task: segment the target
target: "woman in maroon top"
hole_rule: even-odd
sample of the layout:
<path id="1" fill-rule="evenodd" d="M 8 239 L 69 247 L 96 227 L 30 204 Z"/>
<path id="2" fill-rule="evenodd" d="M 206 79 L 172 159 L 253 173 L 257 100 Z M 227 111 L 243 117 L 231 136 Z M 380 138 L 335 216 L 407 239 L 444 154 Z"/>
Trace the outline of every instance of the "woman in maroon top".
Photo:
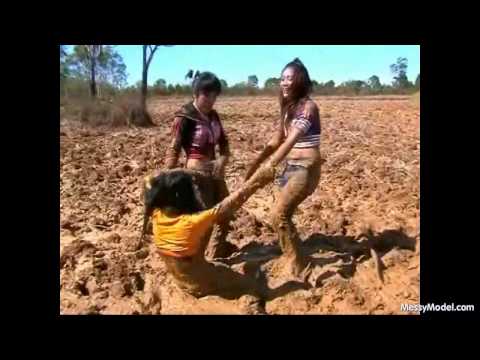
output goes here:
<path id="1" fill-rule="evenodd" d="M 168 149 L 166 159 L 166 168 L 171 169 L 177 167 L 178 159 L 183 148 L 187 158 L 186 168 L 199 171 L 205 175 L 194 180 L 205 209 L 212 207 L 229 195 L 224 176 L 225 167 L 230 156 L 229 143 L 218 114 L 213 108 L 217 97 L 221 92 L 221 83 L 215 75 L 209 72 L 204 72 L 197 75 L 193 83 L 194 100 L 183 106 L 175 115 L 172 130 L 172 141 Z M 236 246 L 226 241 L 230 222 L 233 217 L 228 217 L 218 224 L 206 255 L 212 258 L 226 257 L 236 250 Z M 215 152 L 217 146 L 219 154 L 217 159 Z"/>

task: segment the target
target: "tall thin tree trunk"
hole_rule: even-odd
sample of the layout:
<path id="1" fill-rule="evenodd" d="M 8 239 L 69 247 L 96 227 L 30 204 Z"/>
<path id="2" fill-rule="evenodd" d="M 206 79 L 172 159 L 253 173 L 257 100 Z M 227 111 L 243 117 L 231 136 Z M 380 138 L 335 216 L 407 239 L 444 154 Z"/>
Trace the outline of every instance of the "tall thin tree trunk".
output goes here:
<path id="1" fill-rule="evenodd" d="M 142 77 L 141 98 L 141 105 L 144 111 L 146 111 L 146 106 L 147 88 L 147 84 L 148 84 L 147 80 L 148 70 L 147 65 L 148 67 L 147 60 L 147 47 L 145 44 L 143 47 L 143 66 Z"/>
<path id="2" fill-rule="evenodd" d="M 95 77 L 95 59 L 92 55 L 91 64 L 91 75 L 90 88 L 91 96 L 94 100 L 96 98 L 97 94 L 96 82 Z"/>

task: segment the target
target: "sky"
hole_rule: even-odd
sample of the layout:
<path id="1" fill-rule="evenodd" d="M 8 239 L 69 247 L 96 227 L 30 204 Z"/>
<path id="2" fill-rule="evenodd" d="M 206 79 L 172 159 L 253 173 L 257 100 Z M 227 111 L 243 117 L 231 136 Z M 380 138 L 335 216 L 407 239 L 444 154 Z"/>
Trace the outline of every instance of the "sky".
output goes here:
<path id="1" fill-rule="evenodd" d="M 160 47 L 156 52 L 149 69 L 148 80 L 150 86 L 158 79 L 165 79 L 168 84 L 187 84 L 185 76 L 189 69 L 213 72 L 230 86 L 240 82 L 246 82 L 249 75 L 256 75 L 261 88 L 268 77 L 279 77 L 282 68 L 297 56 L 308 69 L 311 78 L 319 82 L 334 80 L 336 84 L 350 80 L 366 80 L 373 75 L 378 75 L 382 84 L 391 84 L 393 77 L 390 71 L 390 64 L 394 63 L 398 57 L 404 57 L 408 59 L 408 66 L 407 75 L 409 80 L 414 82 L 420 71 L 420 45 L 179 45 L 171 47 Z M 116 50 L 121 54 L 127 67 L 128 79 L 128 85 L 132 85 L 141 80 L 142 64 L 142 45 L 117 45 Z"/>

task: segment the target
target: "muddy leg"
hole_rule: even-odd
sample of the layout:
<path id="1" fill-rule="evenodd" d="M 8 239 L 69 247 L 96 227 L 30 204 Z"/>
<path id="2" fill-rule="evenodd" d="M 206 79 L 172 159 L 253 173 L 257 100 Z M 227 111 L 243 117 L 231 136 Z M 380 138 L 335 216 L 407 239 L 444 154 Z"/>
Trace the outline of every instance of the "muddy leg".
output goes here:
<path id="1" fill-rule="evenodd" d="M 163 258 L 167 266 L 168 271 L 174 278 L 178 286 L 183 290 L 196 297 L 201 297 L 209 295 L 217 295 L 229 299 L 235 299 L 244 295 L 251 295 L 257 297 L 264 297 L 266 293 L 261 285 L 255 281 L 253 277 L 240 274 L 234 271 L 226 265 L 218 262 L 208 262 L 202 257 L 198 256 L 188 260 L 178 259 L 164 256 Z"/>
<path id="2" fill-rule="evenodd" d="M 299 204 L 315 190 L 318 184 L 320 172 L 318 165 L 306 168 L 298 168 L 289 175 L 287 184 L 279 191 L 277 191 L 276 201 L 276 205 L 272 212 L 272 223 L 278 235 L 281 248 L 291 267 L 291 270 L 294 276 L 300 276 L 307 265 L 306 257 L 301 253 L 301 241 L 292 219 L 294 212 Z"/>

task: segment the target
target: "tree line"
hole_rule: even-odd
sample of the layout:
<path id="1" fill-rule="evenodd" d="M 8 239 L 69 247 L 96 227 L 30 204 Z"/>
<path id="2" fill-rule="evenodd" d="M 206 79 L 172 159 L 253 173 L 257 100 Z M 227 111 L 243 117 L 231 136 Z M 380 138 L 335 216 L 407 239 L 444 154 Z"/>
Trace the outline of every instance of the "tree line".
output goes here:
<path id="1" fill-rule="evenodd" d="M 181 95 L 190 95 L 192 91 L 193 70 L 187 70 L 184 84 L 167 84 L 166 80 L 161 78 L 154 81 L 153 85 L 148 86 L 148 72 L 153 58 L 161 45 L 142 45 L 142 79 L 133 85 L 127 86 L 127 69 L 122 57 L 116 50 L 114 46 L 104 45 L 75 45 L 69 54 L 64 45 L 60 45 L 60 97 L 74 97 L 111 98 L 118 95 L 128 95 L 135 94 L 140 97 L 140 102 L 144 108 L 148 94 L 160 96 Z M 398 57 L 396 62 L 390 65 L 390 70 L 393 75 L 393 80 L 391 84 L 382 84 L 378 76 L 374 75 L 364 80 L 350 80 L 337 84 L 332 80 L 324 82 L 313 80 L 313 95 L 357 95 L 410 94 L 419 90 L 420 86 L 420 74 L 418 74 L 414 83 L 407 78 L 408 60 L 403 57 Z M 257 75 L 249 75 L 246 81 L 230 85 L 222 78 L 221 81 L 224 95 L 274 95 L 278 94 L 281 79 L 277 77 L 269 77 L 260 88 Z"/>

